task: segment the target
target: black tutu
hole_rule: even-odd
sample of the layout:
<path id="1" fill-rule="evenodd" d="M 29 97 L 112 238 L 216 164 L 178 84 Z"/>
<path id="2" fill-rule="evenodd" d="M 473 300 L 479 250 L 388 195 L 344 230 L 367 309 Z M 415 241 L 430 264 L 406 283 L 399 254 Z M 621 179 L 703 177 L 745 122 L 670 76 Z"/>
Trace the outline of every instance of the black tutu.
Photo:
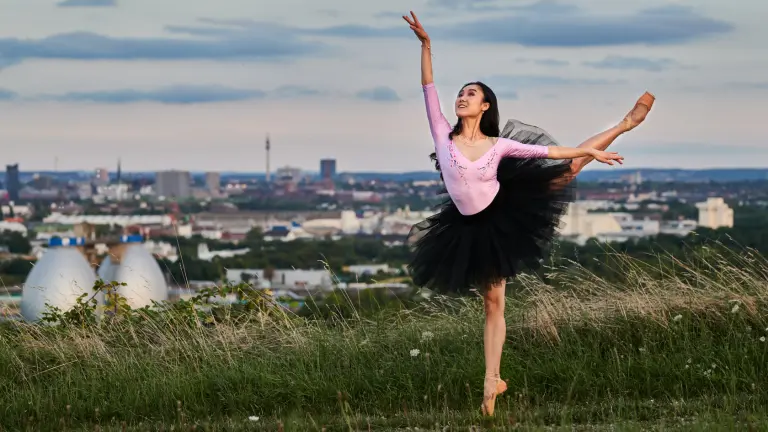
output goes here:
<path id="1" fill-rule="evenodd" d="M 574 197 L 574 182 L 567 182 L 571 160 L 524 159 L 502 158 L 498 167 L 497 177 L 500 184 L 499 192 L 490 205 L 480 212 L 469 216 L 462 215 L 449 196 L 439 205 L 437 213 L 412 227 L 408 238 L 414 252 L 409 268 L 414 284 L 440 292 L 466 293 L 473 288 L 480 290 L 517 275 L 524 267 L 535 269 L 540 266 L 549 245 L 554 238 L 562 216 Z M 500 136 L 529 144 L 558 145 L 547 133 L 536 127 L 513 120 L 507 123 Z"/>

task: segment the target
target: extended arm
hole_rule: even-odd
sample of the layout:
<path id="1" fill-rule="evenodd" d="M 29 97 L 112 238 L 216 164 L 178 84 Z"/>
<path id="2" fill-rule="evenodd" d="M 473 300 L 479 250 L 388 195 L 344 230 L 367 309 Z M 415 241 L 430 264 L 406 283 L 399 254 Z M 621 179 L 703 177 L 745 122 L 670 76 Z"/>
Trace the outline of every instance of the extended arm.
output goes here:
<path id="1" fill-rule="evenodd" d="M 574 148 L 555 146 L 548 146 L 549 152 L 548 159 L 572 159 L 580 157 L 588 156 L 592 156 L 592 149 L 588 148 Z"/>
<path id="2" fill-rule="evenodd" d="M 588 148 L 582 147 L 574 148 L 555 146 L 545 146 L 539 145 L 523 144 L 513 140 L 503 138 L 499 138 L 498 146 L 499 144 L 503 156 L 519 158 L 535 158 L 558 159 L 574 159 L 586 156 L 592 157 L 601 162 L 613 165 L 613 160 L 623 164 L 623 157 L 617 153 L 601 151 L 593 148 Z"/>
<path id="3" fill-rule="evenodd" d="M 579 147 L 575 148 L 553 146 L 549 146 L 549 159 L 574 159 L 587 156 L 591 157 L 600 162 L 613 166 L 615 161 L 622 165 L 624 157 L 615 152 L 607 152 L 592 148 Z"/>

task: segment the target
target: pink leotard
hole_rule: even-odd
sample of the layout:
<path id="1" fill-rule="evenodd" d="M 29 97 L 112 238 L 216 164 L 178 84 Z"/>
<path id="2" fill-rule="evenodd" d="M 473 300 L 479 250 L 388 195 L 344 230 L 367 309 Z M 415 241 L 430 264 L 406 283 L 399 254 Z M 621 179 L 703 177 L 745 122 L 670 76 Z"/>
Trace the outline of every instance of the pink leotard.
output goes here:
<path id="1" fill-rule="evenodd" d="M 470 161 L 459 151 L 449 137 L 452 128 L 442 113 L 434 83 L 423 86 L 428 118 L 437 157 L 448 193 L 462 215 L 472 215 L 480 212 L 490 204 L 498 193 L 500 186 L 497 180 L 497 168 L 502 157 L 526 158 L 547 158 L 549 154 L 548 146 L 523 144 L 509 139 L 501 138 L 481 157 L 475 161 Z"/>

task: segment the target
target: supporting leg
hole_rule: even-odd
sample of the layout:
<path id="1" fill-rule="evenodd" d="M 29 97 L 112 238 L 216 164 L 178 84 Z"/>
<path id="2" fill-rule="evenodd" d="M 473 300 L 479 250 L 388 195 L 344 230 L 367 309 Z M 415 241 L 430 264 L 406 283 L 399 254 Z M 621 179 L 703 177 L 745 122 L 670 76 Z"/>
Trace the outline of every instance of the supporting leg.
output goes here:
<path id="1" fill-rule="evenodd" d="M 500 364 L 503 347 L 506 336 L 506 327 L 504 313 L 506 281 L 501 281 L 488 289 L 484 295 L 485 312 L 486 316 L 484 332 L 484 350 L 486 371 L 484 384 L 483 413 L 493 415 L 495 404 L 495 397 L 506 389 L 506 384 L 500 378 Z"/>

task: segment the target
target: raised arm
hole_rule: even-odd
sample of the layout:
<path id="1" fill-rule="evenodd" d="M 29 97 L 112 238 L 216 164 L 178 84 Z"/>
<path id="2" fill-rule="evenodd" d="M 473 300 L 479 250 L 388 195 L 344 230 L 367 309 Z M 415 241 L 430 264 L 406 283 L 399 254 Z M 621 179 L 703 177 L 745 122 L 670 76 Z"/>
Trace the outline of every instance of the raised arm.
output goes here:
<path id="1" fill-rule="evenodd" d="M 502 156 L 518 158 L 535 158 L 558 159 L 573 159 L 586 156 L 592 157 L 600 162 L 613 165 L 616 160 L 619 164 L 623 164 L 623 157 L 617 153 L 601 151 L 593 148 L 574 148 L 555 146 L 548 146 L 525 144 L 512 140 L 504 138 L 498 138 L 497 145 Z"/>
<path id="2" fill-rule="evenodd" d="M 449 140 L 449 135 L 452 128 L 442 113 L 437 92 L 434 86 L 433 77 L 431 55 L 431 42 L 425 30 L 413 12 L 411 12 L 412 18 L 402 16 L 421 42 L 421 80 L 424 93 L 426 109 L 431 133 L 437 147 L 438 144 L 445 145 Z"/>
<path id="3" fill-rule="evenodd" d="M 414 33 L 421 42 L 421 73 L 422 85 L 433 84 L 433 77 L 431 55 L 431 42 L 429 37 L 422 25 L 416 16 L 414 12 L 410 11 L 411 17 L 403 16 L 403 19 L 407 22 Z"/>

